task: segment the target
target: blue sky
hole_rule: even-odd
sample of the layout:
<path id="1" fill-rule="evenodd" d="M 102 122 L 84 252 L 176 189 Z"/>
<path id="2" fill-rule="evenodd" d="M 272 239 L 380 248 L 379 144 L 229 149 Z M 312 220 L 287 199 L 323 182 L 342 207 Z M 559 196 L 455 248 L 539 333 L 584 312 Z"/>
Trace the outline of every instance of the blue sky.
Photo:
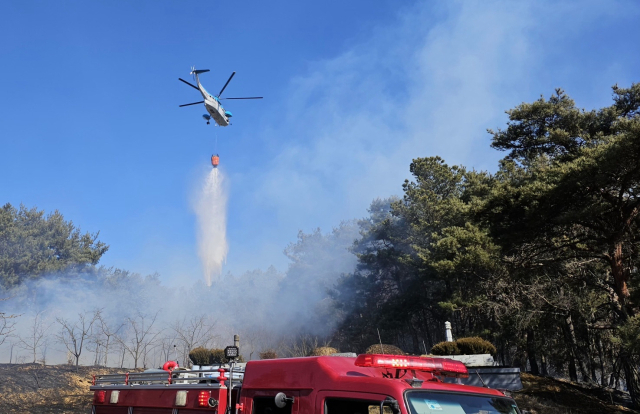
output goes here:
<path id="1" fill-rule="evenodd" d="M 124 1 L 4 2 L 0 4 L 0 117 L 0 202 L 59 211 L 85 231 L 100 231 L 100 239 L 112 246 L 101 263 L 144 273 L 159 272 L 166 283 L 176 284 L 201 278 L 192 201 L 213 152 L 219 152 L 229 192 L 228 223 L 229 253 L 225 270 L 235 273 L 274 265 L 284 271 L 288 262 L 282 252 L 300 230 L 308 232 L 319 226 L 327 231 L 347 219 L 364 217 L 373 198 L 399 195 L 412 158 L 439 154 L 449 163 L 494 171 L 501 154 L 489 148 L 490 136 L 484 131 L 505 125 L 505 109 L 550 93 L 562 86 L 582 107 L 589 109 L 611 104 L 611 85 L 627 86 L 640 80 L 640 4 L 636 1 L 342 1 L 326 0 L 322 2 L 279 1 L 215 2 Z M 216 93 L 233 71 L 238 71 L 225 96 L 265 96 L 263 101 L 226 101 L 234 115 L 232 127 L 218 128 L 204 124 L 202 107 L 177 108 L 181 104 L 199 100 L 198 93 L 176 79 L 188 78 L 191 65 L 212 70 L 201 78 L 208 90 Z"/>

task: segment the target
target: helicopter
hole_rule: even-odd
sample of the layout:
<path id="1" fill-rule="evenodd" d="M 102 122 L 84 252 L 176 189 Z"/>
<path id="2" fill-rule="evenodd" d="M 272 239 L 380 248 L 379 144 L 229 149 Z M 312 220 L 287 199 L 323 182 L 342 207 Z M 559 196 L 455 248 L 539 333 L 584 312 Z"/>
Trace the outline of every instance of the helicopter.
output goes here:
<path id="1" fill-rule="evenodd" d="M 206 109 L 208 114 L 202 115 L 209 125 L 212 118 L 217 125 L 224 127 L 230 125 L 230 118 L 232 117 L 232 113 L 224 109 L 220 101 L 220 100 L 227 99 L 231 100 L 234 99 L 238 100 L 243 99 L 263 99 L 263 97 L 252 97 L 230 98 L 219 98 L 229 83 L 236 73 L 235 70 L 231 75 L 216 97 L 208 93 L 199 81 L 199 75 L 209 71 L 208 69 L 198 70 L 192 67 L 191 74 L 195 76 L 197 86 L 181 78 L 179 80 L 200 91 L 204 99 L 203 101 L 180 105 L 178 107 L 182 107 L 204 103 Z"/>

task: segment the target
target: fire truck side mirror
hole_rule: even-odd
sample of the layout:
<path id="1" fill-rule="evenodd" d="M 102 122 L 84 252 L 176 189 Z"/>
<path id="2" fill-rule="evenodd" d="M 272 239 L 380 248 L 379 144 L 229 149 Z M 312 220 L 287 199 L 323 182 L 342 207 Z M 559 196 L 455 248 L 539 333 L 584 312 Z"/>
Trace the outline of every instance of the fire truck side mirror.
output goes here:
<path id="1" fill-rule="evenodd" d="M 386 414 L 387 410 L 383 409 L 388 407 L 393 413 L 394 414 L 400 414 L 400 410 L 399 405 L 397 400 L 388 396 L 385 400 L 381 401 L 380 406 L 380 414 Z"/>
<path id="2" fill-rule="evenodd" d="M 282 408 L 286 407 L 286 406 L 289 401 L 292 405 L 294 402 L 294 397 L 287 397 L 285 393 L 281 392 L 280 392 L 278 393 L 277 393 L 274 399 L 275 404 L 277 408 Z"/>

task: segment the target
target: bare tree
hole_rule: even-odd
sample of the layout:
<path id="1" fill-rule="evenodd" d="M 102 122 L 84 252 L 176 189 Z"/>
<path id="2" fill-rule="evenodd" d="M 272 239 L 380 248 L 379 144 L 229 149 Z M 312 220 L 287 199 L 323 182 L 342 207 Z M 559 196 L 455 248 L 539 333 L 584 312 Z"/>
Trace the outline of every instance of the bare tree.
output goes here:
<path id="1" fill-rule="evenodd" d="M 162 344 L 157 338 L 152 341 L 146 342 L 143 347 L 142 357 L 142 361 L 143 367 L 147 368 L 150 365 L 156 365 L 156 357 L 159 352 L 161 352 L 161 348 Z M 158 336 L 160 333 L 158 331 Z"/>
<path id="2" fill-rule="evenodd" d="M 216 321 L 206 314 L 198 315 L 190 318 L 184 317 L 181 321 L 177 321 L 173 324 L 172 329 L 176 333 L 177 339 L 182 346 L 184 359 L 190 366 L 190 362 L 186 355 L 194 348 L 200 346 L 207 347 L 215 339 L 214 330 Z"/>
<path id="3" fill-rule="evenodd" d="M 139 312 L 134 318 L 126 317 L 126 332 L 117 336 L 118 340 L 126 352 L 130 354 L 134 362 L 134 368 L 138 368 L 138 363 L 141 357 L 144 359 L 145 354 L 150 344 L 154 343 L 161 331 L 154 331 L 153 327 L 158 316 L 158 312 L 152 316 L 146 315 Z"/>
<path id="4" fill-rule="evenodd" d="M 9 342 L 9 347 L 10 351 L 9 358 L 9 364 L 12 364 L 13 362 L 14 349 L 18 343 L 12 340 L 10 341 Z"/>
<path id="5" fill-rule="evenodd" d="M 104 366 L 107 367 L 108 363 L 109 348 L 118 333 L 124 327 L 124 322 L 118 325 L 109 323 L 103 315 L 100 309 L 97 313 L 99 331 L 103 337 L 104 355 Z"/>
<path id="6" fill-rule="evenodd" d="M 94 353 L 94 359 L 93 366 L 99 366 L 102 358 L 102 351 L 104 339 L 99 332 L 95 332 L 87 339 L 89 339 L 87 347 L 88 350 Z"/>
<path id="7" fill-rule="evenodd" d="M 302 357 L 311 355 L 313 350 L 319 347 L 325 347 L 330 345 L 330 340 L 326 338 L 323 338 L 306 334 L 300 334 L 284 340 L 280 347 L 291 357 Z"/>
<path id="8" fill-rule="evenodd" d="M 258 357 L 260 351 L 273 348 L 277 342 L 277 338 L 275 334 L 267 329 L 263 328 L 254 328 L 252 329 L 243 329 L 240 333 L 241 354 L 248 360 L 252 360 L 254 356 Z"/>
<path id="9" fill-rule="evenodd" d="M 160 358 L 164 361 L 174 360 L 178 360 L 177 349 L 177 345 L 178 341 L 177 336 L 171 329 L 171 335 L 165 335 L 159 340 L 159 344 Z"/>
<path id="10" fill-rule="evenodd" d="M 15 323 L 14 319 L 18 317 L 18 315 L 8 314 L 4 312 L 0 312 L 0 344 L 1 346 L 14 330 Z M 6 298 L 0 298 L 0 302 L 8 299 Z"/>
<path id="11" fill-rule="evenodd" d="M 19 346 L 26 351 L 28 351 L 32 356 L 32 362 L 36 364 L 38 351 L 42 348 L 46 341 L 46 337 L 48 326 L 44 317 L 43 316 L 44 311 L 40 311 L 35 314 L 27 332 L 24 336 L 18 336 L 19 342 Z"/>
<path id="12" fill-rule="evenodd" d="M 79 359 L 83 349 L 86 340 L 91 335 L 92 329 L 97 317 L 97 311 L 92 312 L 80 312 L 76 320 L 70 320 L 62 318 L 56 318 L 57 323 L 60 325 L 61 329 L 59 333 L 56 337 L 60 343 L 64 344 L 66 348 L 75 359 L 76 372 L 78 371 Z"/>
<path id="13" fill-rule="evenodd" d="M 46 337 L 42 345 L 41 350 L 41 354 L 40 352 L 41 358 L 39 362 L 44 366 L 45 365 L 46 365 L 48 349 L 49 345 L 48 337 Z"/>
<path id="14" fill-rule="evenodd" d="M 116 336 L 116 341 L 115 345 L 118 352 L 119 360 L 120 361 L 119 366 L 120 368 L 124 368 L 124 363 L 126 356 L 127 351 L 123 341 L 120 339 L 124 340 L 124 338 L 120 338 L 119 336 Z"/>

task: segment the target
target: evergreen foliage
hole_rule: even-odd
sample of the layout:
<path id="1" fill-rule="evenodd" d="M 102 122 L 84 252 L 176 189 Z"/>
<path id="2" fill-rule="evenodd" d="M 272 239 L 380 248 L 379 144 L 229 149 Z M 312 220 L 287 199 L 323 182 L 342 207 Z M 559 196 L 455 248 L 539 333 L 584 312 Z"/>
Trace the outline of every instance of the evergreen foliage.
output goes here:
<path id="1" fill-rule="evenodd" d="M 406 354 L 398 347 L 394 345 L 386 344 L 375 344 L 368 347 L 364 352 L 366 354 L 380 354 L 401 355 Z"/>
<path id="2" fill-rule="evenodd" d="M 210 354 L 210 358 L 211 364 L 223 364 L 228 362 L 224 355 L 224 349 L 211 349 L 209 350 Z"/>
<path id="3" fill-rule="evenodd" d="M 45 274 L 63 271 L 70 273 L 76 273 L 84 271 L 97 264 L 102 255 L 107 251 L 108 246 L 98 240 L 98 234 L 83 233 L 70 221 L 66 221 L 58 211 L 45 216 L 44 212 L 36 208 L 28 209 L 22 205 L 17 209 L 8 203 L 0 208 L 0 286 L 7 288 L 19 285 L 25 281 L 38 278 Z"/>
<path id="4" fill-rule="evenodd" d="M 277 359 L 278 357 L 277 353 L 276 351 L 272 349 L 269 349 L 265 351 L 259 353 L 259 356 L 261 360 L 273 359 Z"/>
<path id="5" fill-rule="evenodd" d="M 327 346 L 322 346 L 324 347 L 318 347 L 312 350 L 310 356 L 325 356 L 337 353 L 340 352 L 335 348 Z"/>
<path id="6" fill-rule="evenodd" d="M 189 352 L 189 358 L 193 364 L 198 365 L 216 365 L 225 364 L 230 361 L 224 356 L 224 349 L 217 348 L 209 349 L 202 347 L 197 347 Z M 245 362 L 241 354 L 236 360 L 236 362 Z"/>
<path id="7" fill-rule="evenodd" d="M 465 355 L 486 354 L 490 354 L 495 356 L 497 351 L 495 346 L 489 342 L 479 337 L 468 337 L 464 338 L 460 338 L 453 342 L 445 341 L 435 344 L 431 349 L 431 354 L 436 355 Z"/>
<path id="8" fill-rule="evenodd" d="M 465 338 L 458 338 L 455 342 L 459 350 L 461 355 L 491 354 L 495 356 L 497 351 L 495 346 L 489 342 L 479 337 L 467 337 Z"/>
<path id="9" fill-rule="evenodd" d="M 537 374 L 568 376 L 572 379 L 613 387 L 624 381 L 637 408 L 640 404 L 640 384 L 637 367 L 640 362 L 640 292 L 637 274 L 640 258 L 640 83 L 627 88 L 613 87 L 613 105 L 596 110 L 583 111 L 560 89 L 549 98 L 521 104 L 510 111 L 506 128 L 491 131 L 493 148 L 507 152 L 495 174 L 447 165 L 440 157 L 416 158 L 409 167 L 413 178 L 404 182 L 402 199 L 376 200 L 371 204 L 369 217 L 359 222 L 361 236 L 351 248 L 358 258 L 357 270 L 340 278 L 332 294 L 336 308 L 344 317 L 334 339 L 340 347 L 363 351 L 366 345 L 377 341 L 377 329 L 386 343 L 392 343 L 417 354 L 444 340 L 444 321 L 451 320 L 455 336 L 482 336 L 496 344 L 496 349 L 485 347 L 504 364 L 517 366 Z M 481 351 L 477 342 L 468 344 L 472 353 Z"/>
<path id="10" fill-rule="evenodd" d="M 432 347 L 430 353 L 434 355 L 441 355 L 439 356 L 448 355 L 459 355 L 462 353 L 458 347 L 456 342 L 443 341 L 436 344 Z"/>
<path id="11" fill-rule="evenodd" d="M 189 352 L 189 358 L 194 365 L 212 365 L 212 355 L 209 349 L 202 347 L 197 347 Z"/>

